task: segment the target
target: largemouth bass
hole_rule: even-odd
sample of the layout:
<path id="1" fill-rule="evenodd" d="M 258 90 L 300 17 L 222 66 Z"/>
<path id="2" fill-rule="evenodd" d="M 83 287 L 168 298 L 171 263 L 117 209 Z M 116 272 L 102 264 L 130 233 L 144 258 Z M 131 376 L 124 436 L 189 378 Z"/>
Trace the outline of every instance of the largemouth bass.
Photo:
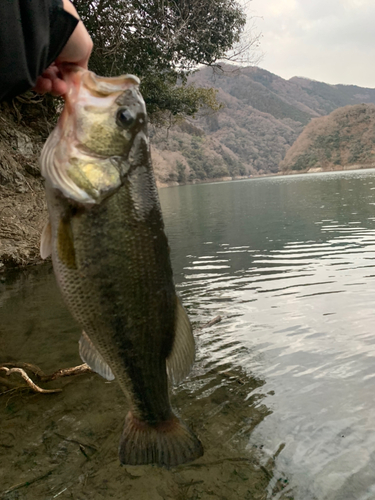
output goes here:
<path id="1" fill-rule="evenodd" d="M 45 180 L 49 222 L 42 233 L 41 254 L 44 259 L 51 253 L 56 278 L 69 309 L 83 329 L 79 348 L 82 359 L 104 377 L 117 380 L 131 405 L 120 441 L 119 454 L 121 463 L 134 465 L 154 463 L 163 466 L 172 466 L 191 461 L 204 454 L 200 441 L 173 412 L 169 401 L 168 378 L 176 383 L 187 375 L 194 360 L 194 340 L 189 320 L 175 292 L 168 245 L 151 164 L 145 104 L 138 89 L 139 79 L 130 75 L 113 78 L 103 78 L 80 68 L 72 68 L 65 76 L 69 88 L 63 112 L 56 127 L 47 140 L 41 155 L 41 170 Z"/>

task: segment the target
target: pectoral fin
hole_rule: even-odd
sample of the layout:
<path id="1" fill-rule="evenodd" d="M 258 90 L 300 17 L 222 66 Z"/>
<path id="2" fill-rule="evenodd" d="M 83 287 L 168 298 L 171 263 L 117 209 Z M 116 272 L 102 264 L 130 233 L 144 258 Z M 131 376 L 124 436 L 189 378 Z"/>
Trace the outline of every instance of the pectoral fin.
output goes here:
<path id="1" fill-rule="evenodd" d="M 51 255 L 52 251 L 52 234 L 50 221 L 48 221 L 44 227 L 41 236 L 40 250 L 40 254 L 42 259 L 45 259 Z"/>
<path id="2" fill-rule="evenodd" d="M 83 332 L 79 342 L 79 353 L 82 360 L 84 362 L 95 372 L 110 381 L 115 378 L 110 368 L 107 364 L 90 339 L 85 332 Z"/>
<path id="3" fill-rule="evenodd" d="M 167 373 L 172 383 L 176 384 L 183 380 L 189 373 L 195 358 L 195 343 L 190 322 L 186 313 L 178 297 L 176 297 L 176 310 L 175 337 L 171 353 L 166 361 L 167 369 Z"/>

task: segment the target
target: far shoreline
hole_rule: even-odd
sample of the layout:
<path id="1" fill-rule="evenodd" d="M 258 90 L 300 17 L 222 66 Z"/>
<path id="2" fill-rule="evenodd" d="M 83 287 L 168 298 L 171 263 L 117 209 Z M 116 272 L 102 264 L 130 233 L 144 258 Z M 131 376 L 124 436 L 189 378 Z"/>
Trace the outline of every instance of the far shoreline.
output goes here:
<path id="1" fill-rule="evenodd" d="M 355 164 L 333 169 L 313 168 L 306 170 L 292 171 L 261 174 L 254 174 L 242 176 L 233 176 L 235 177 L 228 176 L 206 179 L 195 179 L 191 182 L 179 183 L 176 181 L 161 183 L 163 182 L 156 182 L 158 189 L 161 189 L 173 187 L 179 187 L 200 184 L 210 184 L 235 181 L 255 179 L 261 178 L 308 174 L 333 173 L 363 170 L 367 170 L 375 168 L 375 163 L 371 164 Z"/>
<path id="2" fill-rule="evenodd" d="M 47 218 L 47 214 L 44 196 L 40 196 L 43 189 L 37 179 L 33 179 L 32 185 L 22 189 L 18 187 L 1 187 L 0 210 L 3 214 L 2 230 L 5 236 L 0 240 L 0 274 L 10 269 L 20 269 L 42 263 L 39 253 L 40 234 Z M 299 171 L 293 171 L 233 177 L 229 176 L 211 179 L 197 180 L 182 184 L 175 181 L 168 183 L 157 183 L 158 189 L 185 186 L 196 184 L 204 184 L 225 183 L 234 181 L 263 179 L 270 177 L 283 177 L 302 174 L 323 174 L 375 169 L 375 164 L 360 165 L 356 164 L 337 169 L 314 169 Z"/>

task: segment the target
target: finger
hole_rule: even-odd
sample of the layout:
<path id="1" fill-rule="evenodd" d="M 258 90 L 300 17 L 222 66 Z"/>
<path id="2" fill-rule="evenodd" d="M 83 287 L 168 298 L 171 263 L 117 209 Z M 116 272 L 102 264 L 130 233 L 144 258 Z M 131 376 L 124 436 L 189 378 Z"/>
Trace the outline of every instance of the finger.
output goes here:
<path id="1" fill-rule="evenodd" d="M 50 79 L 51 80 L 57 77 L 59 72 L 59 71 L 58 67 L 54 64 L 51 64 L 46 70 L 45 69 L 41 76 L 44 78 Z"/>
<path id="2" fill-rule="evenodd" d="M 47 78 L 43 78 L 42 76 L 37 79 L 36 86 L 32 89 L 34 90 L 38 93 L 43 94 L 51 91 L 52 89 L 52 81 Z"/>
<path id="3" fill-rule="evenodd" d="M 68 88 L 66 82 L 59 78 L 55 78 L 52 82 L 52 89 L 51 91 L 52 95 L 57 96 L 61 96 L 67 93 Z"/>

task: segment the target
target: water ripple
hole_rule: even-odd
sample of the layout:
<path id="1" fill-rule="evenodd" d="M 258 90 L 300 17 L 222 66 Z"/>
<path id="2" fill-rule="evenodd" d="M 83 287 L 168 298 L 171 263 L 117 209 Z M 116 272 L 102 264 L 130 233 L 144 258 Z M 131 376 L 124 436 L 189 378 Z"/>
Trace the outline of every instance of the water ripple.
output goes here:
<path id="1" fill-rule="evenodd" d="M 287 471 L 297 488 L 294 497 L 299 500 L 355 500 L 371 498 L 366 492 L 375 491 L 375 482 L 372 472 L 375 468 L 375 404 L 372 399 L 375 389 L 375 306 L 375 260 L 374 171 L 271 179 L 212 188 L 210 200 L 214 199 L 214 189 L 228 193 L 228 206 L 222 195 L 220 207 L 199 201 L 201 209 L 199 222 L 203 241 L 210 239 L 210 244 L 200 248 L 196 242 L 185 253 L 178 286 L 190 315 L 197 324 L 205 323 L 217 315 L 222 315 L 222 322 L 207 330 L 198 332 L 198 372 L 203 378 L 216 368 L 220 373 L 238 367 L 264 380 L 266 384 L 248 392 L 248 400 L 258 395 L 267 397 L 262 401 L 273 411 L 251 435 L 249 446 L 261 444 L 271 457 L 285 444 L 276 461 L 281 471 Z M 221 378 L 211 377 L 201 391 L 215 391 L 215 384 L 224 383 Z M 190 205 L 180 206 L 188 214 Z M 350 481 L 353 477 L 356 481 L 353 491 Z"/>

